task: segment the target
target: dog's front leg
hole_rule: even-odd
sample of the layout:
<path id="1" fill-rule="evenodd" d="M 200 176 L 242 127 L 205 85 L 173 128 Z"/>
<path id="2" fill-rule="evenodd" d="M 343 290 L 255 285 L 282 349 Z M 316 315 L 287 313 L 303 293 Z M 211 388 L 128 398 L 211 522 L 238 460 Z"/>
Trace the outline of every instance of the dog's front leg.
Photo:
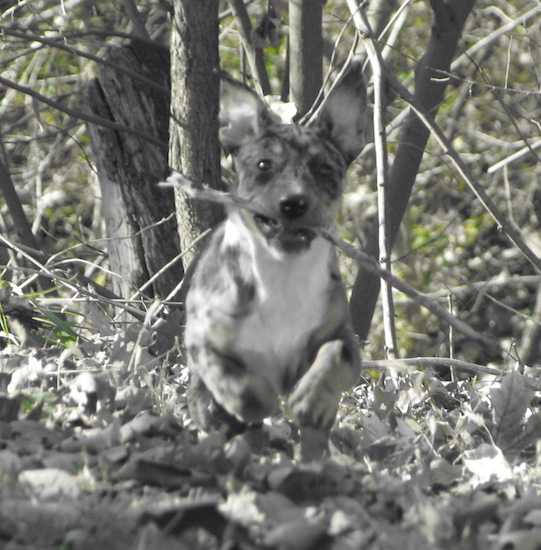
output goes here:
<path id="1" fill-rule="evenodd" d="M 356 381 L 359 375 L 359 353 L 353 337 L 344 339 L 337 339 L 326 342 L 320 348 L 311 366 L 295 387 L 289 399 L 289 408 L 300 429 L 300 460 L 307 461 L 318 459 L 328 451 L 328 445 L 329 433 L 334 421 L 342 392 L 350 388 Z"/>

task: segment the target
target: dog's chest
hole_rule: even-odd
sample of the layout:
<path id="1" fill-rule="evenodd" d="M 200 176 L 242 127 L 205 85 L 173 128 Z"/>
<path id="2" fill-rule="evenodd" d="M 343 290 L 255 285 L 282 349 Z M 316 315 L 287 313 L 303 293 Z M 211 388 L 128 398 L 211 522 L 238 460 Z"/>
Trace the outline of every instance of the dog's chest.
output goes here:
<path id="1" fill-rule="evenodd" d="M 329 265 L 329 246 L 321 238 L 312 244 L 309 250 L 301 254 L 280 259 L 264 254 L 256 255 L 253 266 L 256 290 L 252 306 L 245 317 L 239 320 L 235 342 L 236 351 L 244 360 L 248 367 L 261 371 L 279 387 L 295 376 L 299 366 L 306 358 L 310 338 L 316 329 L 323 324 L 331 281 Z"/>

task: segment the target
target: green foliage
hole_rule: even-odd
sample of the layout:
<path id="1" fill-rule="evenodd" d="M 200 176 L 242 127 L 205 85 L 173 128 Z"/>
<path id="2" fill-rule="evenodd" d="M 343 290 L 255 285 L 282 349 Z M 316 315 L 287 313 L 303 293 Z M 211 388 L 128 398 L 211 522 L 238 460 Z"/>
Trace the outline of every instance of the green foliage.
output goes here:
<path id="1" fill-rule="evenodd" d="M 272 420 L 263 435 L 251 432 L 227 442 L 218 433 L 196 442 L 184 399 L 186 373 L 178 352 L 157 346 L 150 322 L 125 323 L 127 317 L 91 287 L 73 278 L 67 268 L 74 267 L 95 283 L 109 285 L 107 251 L 101 221 L 99 192 L 85 128 L 81 120 L 8 87 L 0 92 L 2 139 L 15 187 L 47 259 L 31 260 L 15 247 L 3 255 L 0 282 L 0 543 L 25 548 L 279 548 L 462 548 L 533 548 L 539 545 L 540 424 L 538 408 L 540 349 L 530 329 L 539 323 L 538 274 L 496 226 L 434 140 L 429 140 L 393 259 L 393 273 L 520 358 L 521 362 L 497 355 L 461 335 L 408 298 L 396 292 L 396 324 L 400 356 L 447 357 L 478 363 L 475 371 L 429 365 L 373 364 L 363 371 L 364 383 L 344 398 L 333 434 L 333 461 L 301 466 L 291 458 L 297 435 L 284 415 Z M 530 245 L 540 250 L 539 76 L 541 32 L 537 0 L 478 0 L 462 41 L 437 122 L 501 212 L 514 222 Z M 102 58 L 111 46 L 129 42 L 125 36 L 106 34 L 133 32 L 123 2 L 77 2 L 65 10 L 58 0 L 18 2 L 0 16 L 2 55 L 0 75 L 72 109 L 81 109 L 81 90 L 96 71 L 96 63 L 73 52 L 39 43 L 45 38 Z M 413 90 L 415 69 L 422 56 L 432 21 L 431 2 L 412 2 L 381 39 L 388 69 L 408 88 Z M 376 212 L 374 148 L 370 142 L 352 169 L 337 232 L 350 243 L 363 244 Z M 221 67 L 250 84 L 249 70 L 242 66 L 236 22 L 229 14 L 221 19 Z M 150 36 L 166 45 L 169 33 L 167 2 L 146 0 L 136 3 Z M 326 51 L 332 51 L 350 14 L 345 1 L 328 0 L 324 8 Z M 287 11 L 283 3 L 280 46 L 265 48 L 266 67 L 276 94 L 284 78 Z M 391 165 L 401 138 L 405 103 L 389 91 L 386 117 Z M 381 359 L 385 354 L 379 310 L 362 357 Z M 0 235 L 18 245 L 18 231 L 0 198 Z M 380 2 L 377 13 L 370 2 L 366 8 L 374 28 L 381 28 L 397 12 Z M 56 275 L 57 295 L 36 290 L 36 276 L 46 270 Z M 70 473 L 67 482 L 41 483 L 31 476 L 46 469 Z M 344 62 L 355 31 L 350 23 L 336 49 L 336 64 Z M 255 0 L 247 5 L 254 26 L 267 9 L 267 0 Z M 22 308 L 31 327 L 18 334 L 10 308 Z M 347 283 L 352 285 L 358 266 L 342 258 Z M 148 312 L 152 306 L 139 296 L 128 305 Z M 169 324 L 169 340 L 178 339 L 179 319 Z M 63 499 L 61 490 L 74 491 L 78 498 Z M 538 15 L 522 18 L 535 7 Z M 479 368 L 494 365 L 489 374 Z"/>
<path id="2" fill-rule="evenodd" d="M 36 416 L 36 411 L 39 415 L 39 418 L 46 418 L 54 414 L 56 410 L 56 395 L 51 392 L 38 392 L 30 394 L 24 393 L 22 394 L 21 409 L 27 416 L 29 415 Z"/>

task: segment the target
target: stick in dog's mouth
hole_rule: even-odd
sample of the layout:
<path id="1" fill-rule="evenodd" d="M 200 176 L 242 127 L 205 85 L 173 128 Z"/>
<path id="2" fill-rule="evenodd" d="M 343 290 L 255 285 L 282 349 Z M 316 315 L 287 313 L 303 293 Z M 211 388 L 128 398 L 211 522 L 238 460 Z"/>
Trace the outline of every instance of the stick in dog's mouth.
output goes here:
<path id="1" fill-rule="evenodd" d="M 261 232 L 268 238 L 278 238 L 282 240 L 286 239 L 291 241 L 296 240 L 303 243 L 308 244 L 317 236 L 317 232 L 315 228 L 308 226 L 300 226 L 296 224 L 285 223 L 277 219 L 258 213 L 253 215 L 254 221 Z"/>
<path id="2" fill-rule="evenodd" d="M 198 186 L 182 173 L 175 171 L 170 175 L 166 181 L 157 184 L 161 187 L 174 187 L 190 198 L 209 201 L 221 204 L 225 206 L 240 208 L 251 213 L 254 223 L 264 237 L 286 251 L 297 251 L 307 248 L 315 237 L 320 234 L 326 228 L 311 226 L 300 226 L 296 223 L 285 222 L 270 216 L 260 206 L 233 194 L 212 189 L 206 185 Z"/>

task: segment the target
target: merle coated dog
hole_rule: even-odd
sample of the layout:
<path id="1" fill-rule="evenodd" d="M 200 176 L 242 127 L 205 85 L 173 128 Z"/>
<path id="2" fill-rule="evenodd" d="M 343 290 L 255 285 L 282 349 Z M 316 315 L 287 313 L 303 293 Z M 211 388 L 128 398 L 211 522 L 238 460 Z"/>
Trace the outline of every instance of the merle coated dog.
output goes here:
<path id="1" fill-rule="evenodd" d="M 360 373 L 359 349 L 351 326 L 345 289 L 338 268 L 334 247 L 319 234 L 321 229 L 331 230 L 340 205 L 344 173 L 362 149 L 366 93 L 359 64 L 353 64 L 331 91 L 314 121 L 306 126 L 276 123 L 262 100 L 248 89 L 227 81 L 222 84 L 221 113 L 221 140 L 225 151 L 233 156 L 237 179 L 232 192 L 254 204 L 258 213 L 240 208 L 231 208 L 225 221 L 214 233 L 196 268 L 188 295 L 185 341 L 189 355 L 190 381 L 188 397 L 191 416 L 205 430 L 216 428 L 224 420 L 231 426 L 256 424 L 279 411 L 281 396 L 288 396 L 288 409 L 300 428 L 301 458 L 306 460 L 319 457 L 325 452 L 341 395 L 355 383 Z"/>

